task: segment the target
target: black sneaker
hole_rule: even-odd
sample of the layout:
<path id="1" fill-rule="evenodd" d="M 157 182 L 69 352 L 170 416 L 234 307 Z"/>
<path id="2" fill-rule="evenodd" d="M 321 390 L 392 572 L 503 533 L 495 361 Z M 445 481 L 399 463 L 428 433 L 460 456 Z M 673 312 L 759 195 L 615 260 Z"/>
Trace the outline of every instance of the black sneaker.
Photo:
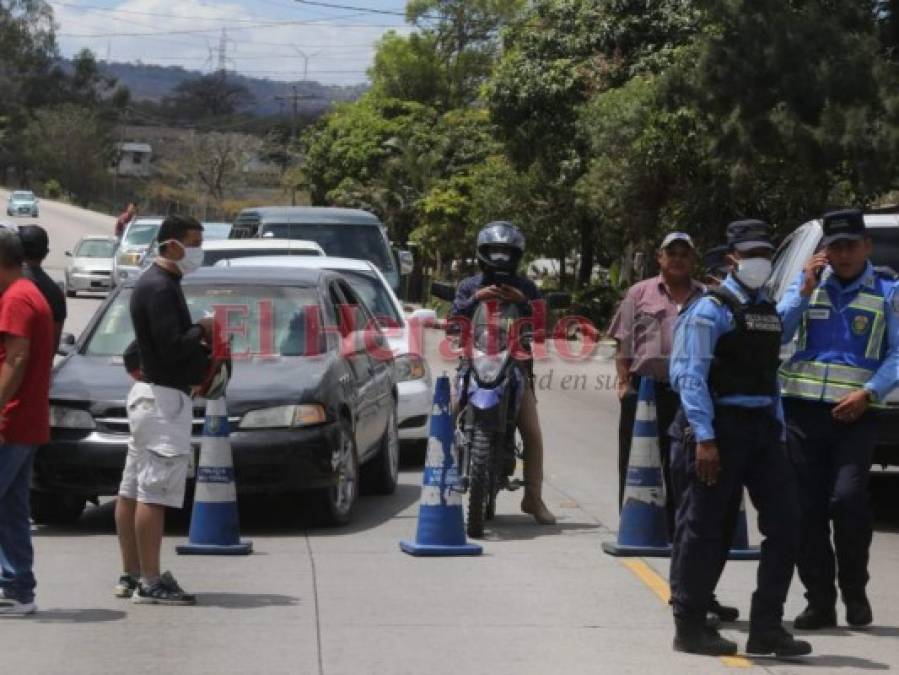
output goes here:
<path id="1" fill-rule="evenodd" d="M 844 598 L 846 606 L 846 620 L 849 625 L 855 627 L 861 627 L 870 625 L 873 621 L 873 615 L 871 605 L 863 592 L 860 596 L 848 599 Z"/>
<path id="2" fill-rule="evenodd" d="M 739 616 L 739 610 L 735 607 L 725 606 L 719 603 L 717 599 L 713 599 L 709 609 L 709 613 L 715 615 L 722 622 L 734 622 L 738 620 Z"/>
<path id="3" fill-rule="evenodd" d="M 773 655 L 786 658 L 804 656 L 812 653 L 812 647 L 807 641 L 797 640 L 781 626 L 777 628 L 761 631 L 751 629 L 746 649 L 746 653 L 758 655 Z"/>
<path id="4" fill-rule="evenodd" d="M 711 656 L 731 656 L 736 654 L 738 650 L 737 644 L 722 637 L 717 630 L 702 624 L 697 624 L 676 619 L 676 632 L 673 644 L 674 650 L 687 653 Z"/>
<path id="5" fill-rule="evenodd" d="M 836 627 L 837 623 L 836 611 L 834 607 L 820 608 L 809 604 L 804 611 L 794 619 L 793 624 L 794 628 L 798 630 L 817 630 Z"/>
<path id="6" fill-rule="evenodd" d="M 118 582 L 114 588 L 114 595 L 118 598 L 131 598 L 134 592 L 139 585 L 138 579 L 129 574 L 122 574 L 119 579 Z"/>
<path id="7" fill-rule="evenodd" d="M 159 580 L 149 587 L 140 582 L 132 597 L 132 601 L 136 604 L 155 604 L 177 606 L 187 606 L 196 604 L 196 597 L 185 592 L 178 584 L 170 572 L 165 572 Z"/>

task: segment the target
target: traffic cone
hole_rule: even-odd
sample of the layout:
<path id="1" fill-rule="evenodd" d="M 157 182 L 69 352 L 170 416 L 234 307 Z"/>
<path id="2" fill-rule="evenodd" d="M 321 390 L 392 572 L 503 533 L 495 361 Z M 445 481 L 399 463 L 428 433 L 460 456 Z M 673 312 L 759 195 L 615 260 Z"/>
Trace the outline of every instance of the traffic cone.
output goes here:
<path id="1" fill-rule="evenodd" d="M 668 557 L 671 553 L 671 547 L 668 541 L 665 506 L 666 495 L 663 481 L 658 436 L 654 381 L 644 377 L 641 381 L 623 502 L 621 512 L 617 542 L 603 542 L 603 551 L 614 556 Z"/>
<path id="2" fill-rule="evenodd" d="M 478 555 L 482 553 L 482 546 L 468 543 L 465 536 L 462 494 L 458 489 L 458 471 L 452 446 L 454 435 L 453 417 L 450 412 L 450 380 L 445 374 L 436 380 L 432 411 L 430 419 L 430 429 L 416 537 L 414 542 L 405 540 L 400 542 L 400 547 L 404 552 L 416 556 L 449 556 Z"/>
<path id="3" fill-rule="evenodd" d="M 221 398 L 207 401 L 201 448 L 197 471 L 195 494 L 190 527 L 188 544 L 176 546 L 177 553 L 183 555 L 244 555 L 252 553 L 252 542 L 240 542 L 239 522 L 229 425 L 225 400 Z"/>
<path id="4" fill-rule="evenodd" d="M 760 557 L 760 549 L 757 547 L 750 547 L 748 540 L 748 530 L 746 513 L 745 508 L 745 498 L 741 498 L 740 509 L 734 530 L 733 541 L 728 555 L 728 559 L 733 560 L 758 560 Z"/>

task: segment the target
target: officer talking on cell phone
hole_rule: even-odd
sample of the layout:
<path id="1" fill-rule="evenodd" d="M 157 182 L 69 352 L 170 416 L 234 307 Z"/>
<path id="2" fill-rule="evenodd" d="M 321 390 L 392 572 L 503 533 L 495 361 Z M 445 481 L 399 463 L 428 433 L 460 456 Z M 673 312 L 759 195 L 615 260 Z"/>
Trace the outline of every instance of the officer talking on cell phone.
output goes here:
<path id="1" fill-rule="evenodd" d="M 873 247 L 860 210 L 843 210 L 823 216 L 824 250 L 814 255 L 780 302 L 786 339 L 798 334 L 795 354 L 782 368 L 784 406 L 799 478 L 802 522 L 798 571 L 806 590 L 808 606 L 793 622 L 796 628 L 810 630 L 836 626 L 836 579 L 839 583 L 848 625 L 863 626 L 873 622 L 872 609 L 865 593 L 872 526 L 868 487 L 875 442 L 875 411 L 899 382 L 899 295 L 896 282 L 881 276 L 868 260 Z"/>

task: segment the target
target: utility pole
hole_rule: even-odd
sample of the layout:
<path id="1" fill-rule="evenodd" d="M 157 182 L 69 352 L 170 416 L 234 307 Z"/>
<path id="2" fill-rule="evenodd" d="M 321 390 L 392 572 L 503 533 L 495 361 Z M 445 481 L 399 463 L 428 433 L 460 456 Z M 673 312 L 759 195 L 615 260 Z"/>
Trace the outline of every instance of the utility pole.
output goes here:
<path id="1" fill-rule="evenodd" d="M 293 107 L 290 139 L 291 143 L 297 138 L 298 128 L 299 106 L 301 100 L 313 99 L 316 97 L 300 93 L 298 83 L 291 86 L 292 93 L 284 96 L 276 96 L 275 99 L 280 102 L 291 102 Z M 291 205 L 296 206 L 296 189 L 293 185 L 291 188 Z"/>

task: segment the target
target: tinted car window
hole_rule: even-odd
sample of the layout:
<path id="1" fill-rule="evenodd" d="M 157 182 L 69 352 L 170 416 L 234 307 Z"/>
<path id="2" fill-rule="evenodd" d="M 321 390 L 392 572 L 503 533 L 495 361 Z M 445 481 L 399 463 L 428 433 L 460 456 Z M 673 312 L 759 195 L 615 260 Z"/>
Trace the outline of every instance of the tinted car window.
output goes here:
<path id="1" fill-rule="evenodd" d="M 895 227 L 884 227 L 882 228 L 869 228 L 868 231 L 872 239 L 873 245 L 873 250 L 871 256 L 872 263 L 876 266 L 887 266 L 891 268 L 895 271 L 899 272 L 899 228 Z"/>
<path id="2" fill-rule="evenodd" d="M 295 249 L 289 251 L 282 248 L 276 249 L 255 249 L 233 250 L 208 250 L 204 252 L 204 266 L 212 266 L 222 260 L 246 258 L 250 257 L 291 255 L 308 256 L 319 256 L 318 252 L 313 250 Z"/>
<path id="3" fill-rule="evenodd" d="M 394 267 L 383 234 L 377 225 L 326 224 L 266 224 L 261 234 L 286 239 L 303 239 L 313 241 L 319 244 L 329 256 L 366 260 L 373 262 L 381 271 L 392 271 Z"/>
<path id="4" fill-rule="evenodd" d="M 109 241 L 89 240 L 81 243 L 75 253 L 75 257 L 96 258 L 109 258 L 113 256 L 114 250 L 114 243 Z"/>
<path id="5" fill-rule="evenodd" d="M 154 238 L 160 226 L 160 223 L 134 223 L 129 228 L 124 239 L 124 244 L 131 246 L 148 246 Z"/>
<path id="6" fill-rule="evenodd" d="M 233 329 L 246 325 L 246 334 L 234 333 L 232 347 L 233 353 L 268 351 L 272 346 L 274 355 L 295 356 L 321 353 L 322 336 L 317 340 L 308 340 L 307 327 L 321 324 L 317 292 L 313 289 L 296 287 L 234 286 L 185 286 L 184 291 L 191 314 L 195 321 L 225 307 L 247 308 L 245 314 L 231 313 L 229 326 Z M 85 355 L 108 357 L 121 355 L 134 338 L 129 308 L 131 289 L 125 289 L 106 308 L 84 349 Z M 271 330 L 272 344 L 268 350 L 259 340 Z M 270 303 L 272 319 L 269 323 L 264 318 L 267 313 L 266 303 Z M 309 317 L 310 313 L 319 314 L 314 318 Z"/>
<path id="7" fill-rule="evenodd" d="M 224 240 L 228 239 L 232 228 L 231 224 L 227 223 L 203 223 L 203 234 L 204 240 Z"/>
<path id="8" fill-rule="evenodd" d="M 374 274 L 361 272 L 341 270 L 340 274 L 346 278 L 355 293 L 371 312 L 382 326 L 389 327 L 398 327 L 402 325 L 402 319 L 398 313 L 386 287 Z"/>

